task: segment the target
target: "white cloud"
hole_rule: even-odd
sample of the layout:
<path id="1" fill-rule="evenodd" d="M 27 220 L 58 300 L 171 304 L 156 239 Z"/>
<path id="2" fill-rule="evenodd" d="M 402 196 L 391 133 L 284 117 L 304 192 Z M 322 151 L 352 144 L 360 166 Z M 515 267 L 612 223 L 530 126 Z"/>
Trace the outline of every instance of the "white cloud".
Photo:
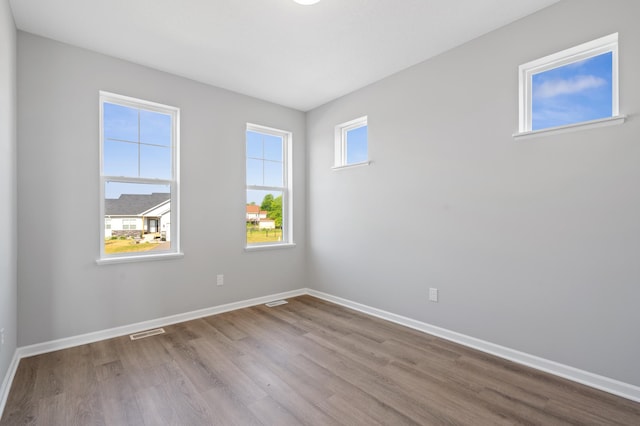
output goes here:
<path id="1" fill-rule="evenodd" d="M 560 95 L 577 93 L 586 90 L 600 87 L 608 83 L 605 79 L 591 75 L 583 75 L 568 79 L 562 79 L 547 81 L 544 82 L 535 88 L 534 97 L 539 98 L 551 98 Z"/>

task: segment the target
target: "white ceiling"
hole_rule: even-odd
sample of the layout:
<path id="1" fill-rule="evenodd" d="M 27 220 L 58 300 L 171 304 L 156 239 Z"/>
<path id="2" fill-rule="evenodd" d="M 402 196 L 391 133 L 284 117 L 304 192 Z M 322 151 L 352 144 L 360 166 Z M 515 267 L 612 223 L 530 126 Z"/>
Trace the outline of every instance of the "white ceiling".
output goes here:
<path id="1" fill-rule="evenodd" d="M 422 61 L 552 4 L 559 0 L 322 0 L 314 6 L 301 6 L 290 0 L 10 0 L 17 27 L 22 30 L 60 41 L 301 110 L 306 111 Z"/>

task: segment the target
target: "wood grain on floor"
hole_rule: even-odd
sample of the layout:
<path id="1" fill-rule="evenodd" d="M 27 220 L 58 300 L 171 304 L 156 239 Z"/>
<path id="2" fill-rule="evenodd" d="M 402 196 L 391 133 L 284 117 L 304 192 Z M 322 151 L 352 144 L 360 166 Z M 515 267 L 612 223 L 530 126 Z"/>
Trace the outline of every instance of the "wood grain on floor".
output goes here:
<path id="1" fill-rule="evenodd" d="M 27 358 L 20 362 L 0 425 L 344 425 L 505 425 L 520 424 L 543 425 L 640 425 L 640 404 L 602 392 L 407 328 L 372 317 L 308 296 L 299 296 L 278 307 L 257 306 L 165 327 L 167 333 L 134 341 L 125 336 Z"/>

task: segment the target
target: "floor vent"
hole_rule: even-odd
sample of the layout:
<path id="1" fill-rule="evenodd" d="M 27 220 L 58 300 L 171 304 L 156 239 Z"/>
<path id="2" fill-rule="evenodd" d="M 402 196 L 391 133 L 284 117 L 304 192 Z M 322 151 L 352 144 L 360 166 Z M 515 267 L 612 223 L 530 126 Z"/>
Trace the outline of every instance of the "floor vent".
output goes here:
<path id="1" fill-rule="evenodd" d="M 129 336 L 131 340 L 136 340 L 156 335 L 163 334 L 166 332 L 163 328 L 157 328 L 155 329 L 149 330 L 137 333 L 132 334 Z"/>
<path id="2" fill-rule="evenodd" d="M 273 307 L 289 303 L 285 300 L 276 300 L 278 301 L 274 301 L 264 304 L 268 307 Z"/>

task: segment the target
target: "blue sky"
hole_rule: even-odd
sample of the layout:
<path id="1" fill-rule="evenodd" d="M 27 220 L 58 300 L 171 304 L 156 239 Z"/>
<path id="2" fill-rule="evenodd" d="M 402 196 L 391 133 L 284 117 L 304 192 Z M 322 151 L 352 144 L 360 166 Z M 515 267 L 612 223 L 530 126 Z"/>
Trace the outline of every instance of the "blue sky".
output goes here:
<path id="1" fill-rule="evenodd" d="M 104 142 L 103 152 L 104 160 L 104 175 L 112 176 L 137 177 L 167 179 L 171 179 L 171 140 L 172 134 L 171 115 L 133 108 L 105 102 L 103 106 L 104 112 L 103 120 Z M 105 198 L 118 198 L 121 193 L 136 193 L 169 192 L 167 185 L 155 185 L 107 183 L 105 189 Z"/>
<path id="2" fill-rule="evenodd" d="M 363 162 L 368 160 L 367 135 L 367 130 L 368 126 L 363 126 L 347 131 L 347 159 L 346 163 L 349 164 Z"/>
<path id="3" fill-rule="evenodd" d="M 533 75 L 532 80 L 532 130 L 541 129 L 608 117 L 612 116 L 612 53 L 608 52 L 588 59 L 569 64 Z"/>

